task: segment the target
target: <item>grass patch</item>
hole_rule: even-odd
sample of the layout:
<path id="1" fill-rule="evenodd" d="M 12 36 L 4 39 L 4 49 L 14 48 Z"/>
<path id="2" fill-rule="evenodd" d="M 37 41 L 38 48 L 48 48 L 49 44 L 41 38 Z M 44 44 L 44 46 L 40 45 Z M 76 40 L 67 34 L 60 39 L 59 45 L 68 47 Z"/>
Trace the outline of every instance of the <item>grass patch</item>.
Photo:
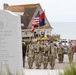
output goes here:
<path id="1" fill-rule="evenodd" d="M 65 67 L 65 68 L 63 73 L 59 72 L 59 75 L 76 75 L 76 68 L 74 64 L 71 64 L 70 67 Z"/>
<path id="2" fill-rule="evenodd" d="M 1 68 L 0 71 L 0 75 L 13 75 L 9 68 L 7 66 L 6 71 L 5 73 Z M 18 71 L 14 74 L 16 75 L 20 75 L 18 72 Z M 24 75 L 24 73 L 21 74 Z"/>

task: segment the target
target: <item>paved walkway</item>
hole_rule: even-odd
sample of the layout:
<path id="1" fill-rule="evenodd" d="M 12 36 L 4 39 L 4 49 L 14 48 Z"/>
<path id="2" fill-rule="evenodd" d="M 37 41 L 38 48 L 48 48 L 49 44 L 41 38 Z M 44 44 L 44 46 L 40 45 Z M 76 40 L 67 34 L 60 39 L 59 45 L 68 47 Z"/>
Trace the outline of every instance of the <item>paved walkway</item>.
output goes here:
<path id="1" fill-rule="evenodd" d="M 56 63 L 53 71 L 52 69 L 51 71 L 50 66 L 48 63 L 48 68 L 47 69 L 43 69 L 43 65 L 41 65 L 41 69 L 36 69 L 35 62 L 33 65 L 32 69 L 28 69 L 27 58 L 26 60 L 26 64 L 24 70 L 23 70 L 25 75 L 58 75 L 59 71 L 62 72 L 64 71 L 62 70 L 66 67 L 65 66 L 69 67 L 70 65 L 68 60 L 68 56 L 69 55 L 65 54 L 64 59 L 64 63 L 58 63 L 58 59 L 56 59 Z M 76 66 L 76 52 L 74 55 L 74 63 Z"/>
<path id="2" fill-rule="evenodd" d="M 58 60 L 59 59 L 56 59 L 55 64 L 54 70 L 55 68 L 55 70 L 58 69 L 62 69 L 66 67 L 64 66 L 70 66 L 68 58 L 68 55 L 66 54 L 64 55 L 64 59 L 63 63 L 59 63 Z M 29 69 L 27 61 L 27 60 L 26 58 L 25 67 L 27 69 Z M 76 65 L 76 52 L 74 55 L 74 62 Z M 35 63 L 33 63 L 32 69 L 36 69 Z M 47 69 L 51 69 L 50 64 L 49 66 L 49 62 L 48 65 Z M 41 64 L 41 69 L 43 69 L 43 64 Z"/>
<path id="3" fill-rule="evenodd" d="M 63 72 L 63 70 L 48 70 L 36 69 L 38 70 L 34 69 L 24 69 L 24 75 L 59 75 L 59 72 Z"/>

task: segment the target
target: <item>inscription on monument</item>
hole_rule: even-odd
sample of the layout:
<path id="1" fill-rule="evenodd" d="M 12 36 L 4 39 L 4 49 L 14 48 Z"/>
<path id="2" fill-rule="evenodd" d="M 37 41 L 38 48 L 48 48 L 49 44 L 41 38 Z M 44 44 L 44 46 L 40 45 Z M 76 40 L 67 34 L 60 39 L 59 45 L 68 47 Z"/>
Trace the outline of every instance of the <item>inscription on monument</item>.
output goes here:
<path id="1" fill-rule="evenodd" d="M 8 47 L 8 43 L 9 43 L 7 39 L 8 37 L 9 39 L 10 35 L 11 37 L 13 32 L 10 30 L 0 30 L 0 61 L 1 67 L 4 66 L 8 65 L 8 59 L 12 56 L 10 56 L 8 51 L 9 51 L 7 47 Z M 12 40 L 11 39 L 11 41 L 12 41 Z"/>

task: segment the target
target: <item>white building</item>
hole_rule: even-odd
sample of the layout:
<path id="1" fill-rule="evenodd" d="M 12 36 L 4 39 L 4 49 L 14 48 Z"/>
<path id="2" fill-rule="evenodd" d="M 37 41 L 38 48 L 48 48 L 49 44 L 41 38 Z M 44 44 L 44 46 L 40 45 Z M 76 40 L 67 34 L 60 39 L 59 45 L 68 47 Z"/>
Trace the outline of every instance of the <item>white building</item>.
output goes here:
<path id="1" fill-rule="evenodd" d="M 22 32 L 22 36 L 23 38 L 30 37 L 34 37 L 34 33 L 31 32 L 32 27 L 32 23 L 34 18 L 38 12 L 39 10 L 41 14 L 43 11 L 39 3 L 37 4 L 28 4 L 24 5 L 26 4 L 22 5 L 13 5 L 9 6 L 8 4 L 4 4 L 4 10 L 8 10 L 13 12 L 21 16 L 21 21 L 22 25 L 21 23 Z M 45 37 L 48 33 L 48 35 L 51 35 L 52 28 L 47 18 L 45 18 L 45 21 L 46 25 L 38 28 L 35 28 L 35 34 L 40 34 L 44 32 L 45 30 Z"/>

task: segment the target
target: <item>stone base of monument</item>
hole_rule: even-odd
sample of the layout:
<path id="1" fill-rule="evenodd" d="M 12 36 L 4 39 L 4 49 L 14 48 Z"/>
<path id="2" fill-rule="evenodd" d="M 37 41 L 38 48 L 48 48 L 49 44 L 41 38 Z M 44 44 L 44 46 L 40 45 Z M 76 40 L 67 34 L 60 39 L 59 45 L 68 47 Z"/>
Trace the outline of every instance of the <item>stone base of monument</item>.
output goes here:
<path id="1" fill-rule="evenodd" d="M 16 75 L 17 71 L 20 75 L 22 75 L 23 68 L 22 63 L 22 44 L 21 29 L 21 21 L 20 16 L 17 15 L 9 11 L 5 10 L 0 10 L 0 71 L 4 71 L 5 73 L 9 71 L 10 72 L 14 74 L 12 75 Z"/>

